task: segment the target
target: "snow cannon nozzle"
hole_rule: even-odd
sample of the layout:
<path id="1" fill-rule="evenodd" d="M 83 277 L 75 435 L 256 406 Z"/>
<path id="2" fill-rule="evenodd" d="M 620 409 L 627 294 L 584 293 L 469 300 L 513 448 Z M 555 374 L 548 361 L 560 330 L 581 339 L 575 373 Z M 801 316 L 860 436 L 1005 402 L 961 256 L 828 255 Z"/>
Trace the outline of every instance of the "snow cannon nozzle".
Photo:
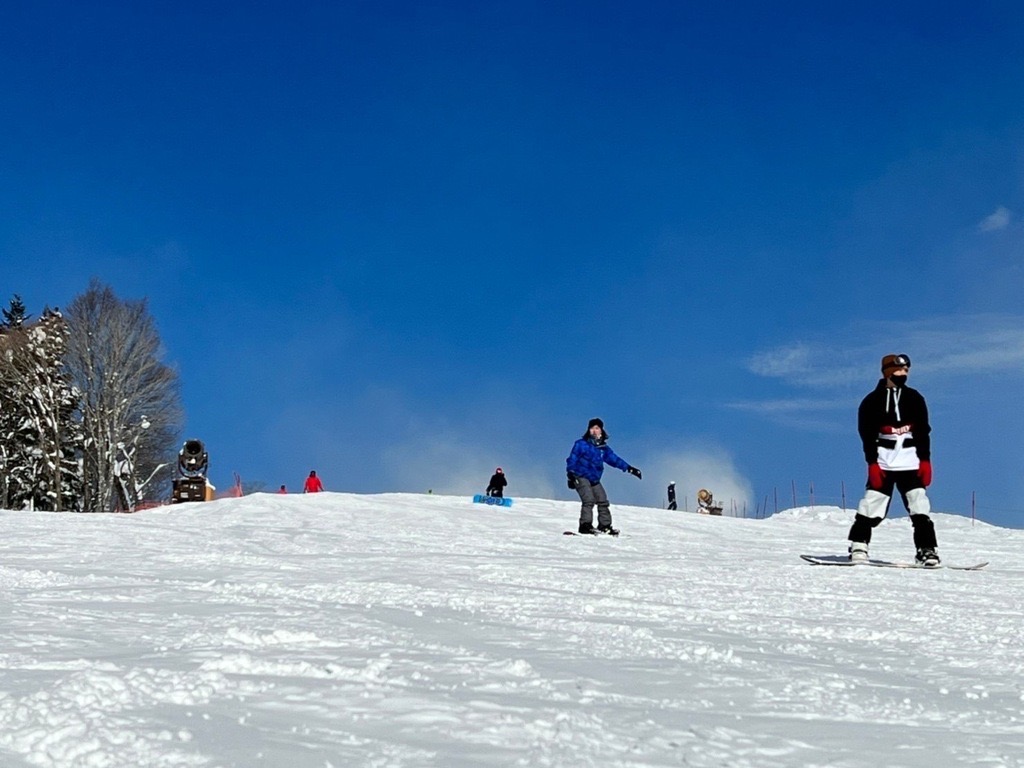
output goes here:
<path id="1" fill-rule="evenodd" d="M 208 454 L 202 441 L 197 439 L 186 440 L 179 454 L 178 467 L 182 476 L 189 477 L 204 475 L 208 467 Z"/>

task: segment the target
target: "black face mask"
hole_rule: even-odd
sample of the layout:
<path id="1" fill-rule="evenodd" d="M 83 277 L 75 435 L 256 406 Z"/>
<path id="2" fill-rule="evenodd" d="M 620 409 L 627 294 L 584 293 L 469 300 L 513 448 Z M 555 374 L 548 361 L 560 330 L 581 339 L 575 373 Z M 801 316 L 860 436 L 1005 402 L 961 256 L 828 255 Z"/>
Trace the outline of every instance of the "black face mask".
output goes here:
<path id="1" fill-rule="evenodd" d="M 898 388 L 902 388 L 906 384 L 907 378 L 907 374 L 892 374 L 889 378 L 893 385 Z"/>

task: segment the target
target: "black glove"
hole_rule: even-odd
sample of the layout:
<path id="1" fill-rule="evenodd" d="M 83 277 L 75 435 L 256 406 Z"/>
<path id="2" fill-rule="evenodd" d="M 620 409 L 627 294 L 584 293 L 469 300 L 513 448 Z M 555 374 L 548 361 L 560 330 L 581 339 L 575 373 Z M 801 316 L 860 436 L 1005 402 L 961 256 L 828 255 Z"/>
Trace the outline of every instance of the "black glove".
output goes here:
<path id="1" fill-rule="evenodd" d="M 630 474 L 638 478 L 638 479 L 642 479 L 642 475 L 641 470 L 633 466 L 629 466 L 626 471 Z"/>
<path id="2" fill-rule="evenodd" d="M 567 473 L 567 484 L 568 488 L 576 490 L 577 484 L 576 478 L 572 473 Z"/>

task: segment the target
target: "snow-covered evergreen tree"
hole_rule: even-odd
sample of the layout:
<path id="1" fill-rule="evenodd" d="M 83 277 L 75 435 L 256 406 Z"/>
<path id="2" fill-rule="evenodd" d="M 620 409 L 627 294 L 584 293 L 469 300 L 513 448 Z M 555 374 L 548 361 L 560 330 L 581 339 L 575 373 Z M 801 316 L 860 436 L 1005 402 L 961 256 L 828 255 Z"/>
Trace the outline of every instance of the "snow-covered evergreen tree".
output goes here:
<path id="1" fill-rule="evenodd" d="M 9 308 L 2 310 L 3 320 L 0 326 L 7 329 L 19 329 L 28 321 L 29 317 L 26 313 L 26 308 L 19 294 L 15 294 L 10 301 Z"/>
<path id="2" fill-rule="evenodd" d="M 76 420 L 78 394 L 64 365 L 69 326 L 59 312 L 47 311 L 39 321 L 27 326 L 6 326 L 0 336 L 0 490 L 3 507 L 61 511 L 81 510 L 82 494 L 82 473 L 78 453 L 82 444 L 81 424 Z"/>

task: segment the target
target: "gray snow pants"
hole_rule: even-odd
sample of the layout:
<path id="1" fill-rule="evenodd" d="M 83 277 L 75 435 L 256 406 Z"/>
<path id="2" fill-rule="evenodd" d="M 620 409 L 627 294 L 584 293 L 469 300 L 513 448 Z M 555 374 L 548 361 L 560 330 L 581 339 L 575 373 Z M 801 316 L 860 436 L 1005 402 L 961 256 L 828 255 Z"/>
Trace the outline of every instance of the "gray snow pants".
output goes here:
<path id="1" fill-rule="evenodd" d="M 612 522 L 608 497 L 600 482 L 594 483 L 585 478 L 576 476 L 576 489 L 581 499 L 580 525 L 593 525 L 593 508 L 596 503 L 598 510 L 598 524 L 602 526 L 610 526 Z"/>

